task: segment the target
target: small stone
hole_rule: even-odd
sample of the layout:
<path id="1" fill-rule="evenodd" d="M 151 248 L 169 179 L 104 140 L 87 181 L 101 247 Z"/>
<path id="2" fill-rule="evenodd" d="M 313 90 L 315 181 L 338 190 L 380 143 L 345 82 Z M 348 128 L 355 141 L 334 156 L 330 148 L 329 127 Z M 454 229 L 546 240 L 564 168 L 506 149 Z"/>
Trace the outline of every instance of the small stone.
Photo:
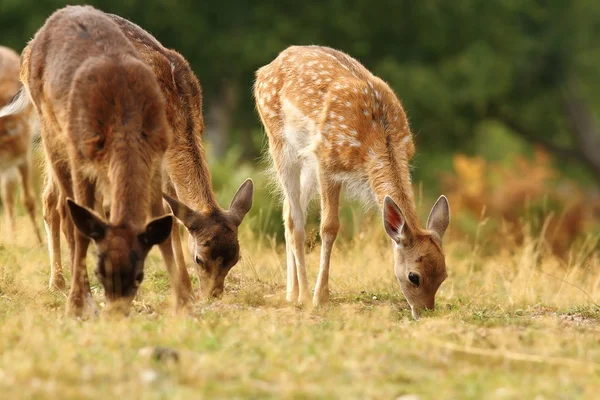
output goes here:
<path id="1" fill-rule="evenodd" d="M 158 378 L 158 373 L 152 369 L 146 369 L 141 372 L 140 377 L 143 383 L 151 383 L 157 380 Z"/>
<path id="2" fill-rule="evenodd" d="M 150 346 L 142 348 L 137 352 L 139 356 L 147 358 L 151 358 L 156 361 L 164 362 L 168 362 L 170 361 L 175 362 L 179 362 L 179 353 L 175 350 L 170 348 L 158 346 L 157 347 Z"/>
<path id="3" fill-rule="evenodd" d="M 420 398 L 418 395 L 414 394 L 404 394 L 406 395 L 402 395 L 396 398 L 395 400 L 420 400 Z"/>

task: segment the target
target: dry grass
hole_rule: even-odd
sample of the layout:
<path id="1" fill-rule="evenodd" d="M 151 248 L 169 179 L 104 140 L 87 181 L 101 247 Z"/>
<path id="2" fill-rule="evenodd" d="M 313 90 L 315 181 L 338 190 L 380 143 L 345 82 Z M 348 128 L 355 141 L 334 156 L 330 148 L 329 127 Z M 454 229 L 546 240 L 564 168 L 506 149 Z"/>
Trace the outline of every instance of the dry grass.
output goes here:
<path id="1" fill-rule="evenodd" d="M 415 323 L 393 276 L 391 252 L 378 221 L 370 222 L 356 238 L 336 244 L 332 264 L 332 303 L 326 310 L 302 310 L 286 304 L 284 297 L 285 276 L 283 247 L 253 232 L 258 219 L 245 221 L 242 234 L 243 261 L 232 271 L 223 300 L 195 305 L 191 316 L 171 316 L 169 282 L 156 249 L 146 263 L 147 276 L 130 318 L 116 319 L 104 316 L 83 322 L 64 317 L 66 294 L 47 291 L 48 261 L 45 248 L 32 246 L 30 227 L 22 215 L 17 234 L 0 236 L 0 392 L 3 398 L 142 398 L 356 398 L 394 399 L 405 394 L 416 394 L 421 398 L 562 399 L 595 398 L 600 387 L 600 312 L 593 302 L 600 303 L 599 244 L 592 237 L 573 251 L 566 262 L 552 257 L 533 239 L 516 248 L 498 249 L 492 257 L 481 255 L 475 243 L 454 242 L 447 245 L 449 278 L 440 288 L 436 310 Z M 315 245 L 307 256 L 310 280 L 314 285 L 320 245 Z M 102 292 L 94 281 L 95 300 L 102 301 Z M 168 350 L 154 349 L 158 346 L 176 351 L 176 361 Z"/>

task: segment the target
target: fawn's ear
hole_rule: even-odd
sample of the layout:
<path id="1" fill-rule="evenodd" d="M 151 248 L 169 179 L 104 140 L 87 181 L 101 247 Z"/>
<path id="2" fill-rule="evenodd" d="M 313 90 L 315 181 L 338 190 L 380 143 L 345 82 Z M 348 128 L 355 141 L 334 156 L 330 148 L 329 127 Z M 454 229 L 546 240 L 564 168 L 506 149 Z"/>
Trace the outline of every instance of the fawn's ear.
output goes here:
<path id="1" fill-rule="evenodd" d="M 384 200 L 383 209 L 383 218 L 385 230 L 389 237 L 402 246 L 406 245 L 409 239 L 410 233 L 406 224 L 406 220 L 402 212 L 390 196 L 386 196 Z"/>
<path id="2" fill-rule="evenodd" d="M 146 226 L 145 231 L 138 236 L 139 241 L 149 248 L 153 246 L 164 242 L 169 236 L 171 232 L 173 223 L 173 217 L 170 215 L 166 215 L 155 219 L 149 222 Z"/>
<path id="3" fill-rule="evenodd" d="M 168 204 L 171 209 L 174 216 L 185 226 L 189 228 L 194 218 L 193 218 L 196 213 L 190 208 L 186 206 L 186 205 L 164 193 L 163 194 L 163 198 Z"/>
<path id="4" fill-rule="evenodd" d="M 250 209 L 251 209 L 253 201 L 253 189 L 254 187 L 253 182 L 249 177 L 239 188 L 233 197 L 229 209 L 229 213 L 232 219 L 236 226 L 240 225 L 243 219 Z"/>
<path id="5" fill-rule="evenodd" d="M 67 198 L 67 203 L 70 215 L 75 225 L 81 234 L 95 241 L 100 240 L 105 237 L 107 227 L 107 223 L 104 222 L 101 217 L 97 215 L 91 210 L 85 207 L 79 205 L 69 198 Z"/>
<path id="6" fill-rule="evenodd" d="M 434 232 L 438 235 L 440 240 L 442 239 L 446 230 L 449 225 L 450 220 L 450 216 L 449 203 L 446 197 L 443 195 L 438 198 L 438 199 L 432 208 L 429 215 L 426 226 L 427 230 L 430 230 Z"/>

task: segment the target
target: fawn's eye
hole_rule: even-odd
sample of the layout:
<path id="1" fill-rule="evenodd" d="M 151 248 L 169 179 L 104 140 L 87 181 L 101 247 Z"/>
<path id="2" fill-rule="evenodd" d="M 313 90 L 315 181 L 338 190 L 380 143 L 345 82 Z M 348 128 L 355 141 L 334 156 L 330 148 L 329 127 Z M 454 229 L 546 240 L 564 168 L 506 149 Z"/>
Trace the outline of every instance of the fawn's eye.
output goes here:
<path id="1" fill-rule="evenodd" d="M 205 264 L 203 259 L 197 255 L 195 257 L 195 261 L 197 265 L 203 268 L 205 268 Z"/>
<path id="2" fill-rule="evenodd" d="M 420 279 L 419 275 L 413 272 L 409 272 L 408 277 L 409 281 L 415 285 L 418 286 L 420 285 Z"/>
<path id="3" fill-rule="evenodd" d="M 418 257 L 415 261 L 418 263 L 421 263 L 423 260 L 423 256 Z"/>

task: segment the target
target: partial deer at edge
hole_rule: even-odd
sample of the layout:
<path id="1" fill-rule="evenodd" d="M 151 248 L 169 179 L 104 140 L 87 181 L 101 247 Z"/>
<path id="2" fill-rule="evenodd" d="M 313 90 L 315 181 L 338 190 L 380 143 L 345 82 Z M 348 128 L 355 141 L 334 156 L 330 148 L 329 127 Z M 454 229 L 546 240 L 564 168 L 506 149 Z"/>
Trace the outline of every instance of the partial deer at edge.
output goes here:
<path id="1" fill-rule="evenodd" d="M 35 126 L 35 119 L 33 108 L 29 106 L 17 114 L 0 118 L 0 191 L 8 232 L 14 232 L 14 203 L 17 186 L 17 180 L 21 178 L 23 203 L 31 221 L 38 242 L 42 243 L 40 232 L 36 223 L 35 212 L 35 198 L 31 183 L 32 163 L 31 144 Z M 15 51 L 0 45 L 0 107 L 7 105 L 12 97 L 18 92 L 20 86 L 19 79 L 19 56 Z"/>
<path id="2" fill-rule="evenodd" d="M 424 230 L 417 219 L 408 163 L 415 150 L 406 115 L 399 100 L 387 84 L 373 75 L 357 61 L 342 52 L 320 46 L 293 46 L 283 51 L 273 62 L 257 70 L 254 91 L 257 108 L 269 139 L 269 150 L 284 196 L 283 213 L 287 254 L 287 300 L 306 304 L 310 301 L 304 253 L 306 211 L 309 202 L 318 190 L 321 201 L 321 233 L 322 243 L 320 267 L 313 299 L 315 305 L 325 304 L 329 297 L 328 279 L 331 251 L 339 230 L 339 199 L 342 185 L 361 198 L 375 201 L 382 207 L 385 230 L 392 240 L 395 263 L 394 269 L 402 291 L 410 305 L 413 317 L 417 319 L 422 308 L 433 309 L 436 292 L 447 276 L 442 240 L 450 219 L 448 200 L 442 195 L 432 208 Z"/>
<path id="3" fill-rule="evenodd" d="M 127 310 L 144 277 L 144 260 L 153 245 L 158 244 L 163 255 L 175 294 L 177 306 L 185 304 L 190 297 L 181 283 L 180 272 L 175 268 L 169 237 L 173 221 L 170 214 L 148 221 L 150 217 L 163 214 L 161 179 L 161 164 L 163 156 L 172 139 L 172 134 L 166 118 L 165 101 L 154 75 L 116 24 L 103 13 L 89 6 L 68 6 L 52 14 L 22 53 L 21 80 L 25 89 L 17 99 L 0 114 L 10 113 L 33 101 L 39 117 L 47 170 L 46 191 L 53 194 L 46 199 L 55 199 L 56 203 L 45 203 L 50 255 L 54 262 L 61 222 L 71 251 L 72 278 L 68 304 L 69 313 L 79 315 L 83 311 L 85 298 L 91 298 L 85 259 L 90 239 L 95 241 L 98 252 L 96 274 L 103 287 L 109 304 Z M 110 201 L 110 220 L 106 220 L 92 210 L 97 189 Z M 60 219 L 54 218 L 58 212 Z"/>

